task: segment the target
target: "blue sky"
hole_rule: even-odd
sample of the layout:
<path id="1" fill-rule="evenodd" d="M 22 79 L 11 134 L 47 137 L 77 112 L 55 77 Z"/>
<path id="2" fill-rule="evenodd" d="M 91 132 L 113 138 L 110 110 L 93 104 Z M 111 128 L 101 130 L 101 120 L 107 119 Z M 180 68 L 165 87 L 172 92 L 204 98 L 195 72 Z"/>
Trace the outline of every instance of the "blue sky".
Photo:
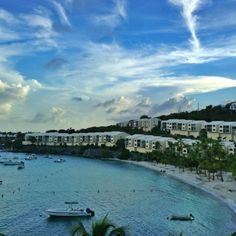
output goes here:
<path id="1" fill-rule="evenodd" d="M 196 109 L 199 103 L 201 109 L 210 104 L 217 105 L 236 100 L 236 0 L 145 0 L 33 0 L 29 1 L 19 0 L 1 0 L 0 7 L 0 130 L 42 131 L 53 128 L 79 128 L 97 125 L 106 125 L 133 118 L 137 118 L 143 114 L 155 116 L 180 110 L 184 111 Z"/>

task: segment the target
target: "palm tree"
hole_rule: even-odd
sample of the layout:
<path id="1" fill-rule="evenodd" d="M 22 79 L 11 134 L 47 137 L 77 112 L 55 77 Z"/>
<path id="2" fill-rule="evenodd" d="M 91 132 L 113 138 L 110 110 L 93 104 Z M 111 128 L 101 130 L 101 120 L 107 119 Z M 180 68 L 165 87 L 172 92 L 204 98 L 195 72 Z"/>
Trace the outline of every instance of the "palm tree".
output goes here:
<path id="1" fill-rule="evenodd" d="M 103 219 L 93 223 L 92 225 L 92 229 L 90 233 L 85 229 L 84 225 L 80 222 L 78 226 L 75 227 L 72 231 L 72 236 L 126 236 L 127 234 L 125 231 L 124 227 L 117 227 L 108 220 L 107 216 L 106 215 Z"/>

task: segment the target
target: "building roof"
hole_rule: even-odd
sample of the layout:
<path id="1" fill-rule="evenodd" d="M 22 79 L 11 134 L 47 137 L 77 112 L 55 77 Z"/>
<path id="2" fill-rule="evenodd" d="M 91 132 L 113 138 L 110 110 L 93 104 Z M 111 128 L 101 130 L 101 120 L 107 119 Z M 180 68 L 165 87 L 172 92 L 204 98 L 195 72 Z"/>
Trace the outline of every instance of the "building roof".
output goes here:
<path id="1" fill-rule="evenodd" d="M 206 122 L 206 125 L 218 125 L 224 123 L 224 121 L 213 121 L 209 122 Z"/>

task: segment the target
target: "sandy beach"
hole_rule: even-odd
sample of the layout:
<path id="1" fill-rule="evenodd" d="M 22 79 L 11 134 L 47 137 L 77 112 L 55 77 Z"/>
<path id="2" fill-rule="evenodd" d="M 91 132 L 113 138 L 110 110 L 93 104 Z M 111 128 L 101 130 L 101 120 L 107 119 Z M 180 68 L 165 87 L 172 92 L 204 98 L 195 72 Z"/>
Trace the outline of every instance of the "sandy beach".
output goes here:
<path id="1" fill-rule="evenodd" d="M 229 173 L 224 173 L 223 175 L 224 179 L 223 183 L 219 178 L 219 180 L 215 179 L 214 181 L 209 181 L 207 177 L 197 175 L 195 172 L 192 172 L 186 168 L 184 172 L 183 173 L 182 169 L 169 165 L 159 164 L 150 162 L 140 161 L 132 161 L 126 160 L 128 161 L 123 161 L 125 162 L 133 164 L 140 166 L 157 171 L 177 179 L 181 181 L 196 187 L 215 196 L 227 204 L 235 213 L 236 215 L 236 181 L 234 181 L 232 177 Z"/>

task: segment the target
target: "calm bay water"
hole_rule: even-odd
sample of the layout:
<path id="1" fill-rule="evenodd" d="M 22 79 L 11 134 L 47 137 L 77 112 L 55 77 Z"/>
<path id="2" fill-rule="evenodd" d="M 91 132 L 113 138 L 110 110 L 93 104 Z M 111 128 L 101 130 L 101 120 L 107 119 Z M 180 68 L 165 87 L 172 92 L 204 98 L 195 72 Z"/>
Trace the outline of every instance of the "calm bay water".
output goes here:
<path id="1" fill-rule="evenodd" d="M 3 183 L 0 187 L 0 196 L 4 194 L 4 198 L 0 197 L 0 232 L 5 232 L 9 236 L 65 236 L 70 235 L 71 228 L 77 223 L 79 219 L 49 219 L 45 213 L 45 209 L 53 207 L 64 207 L 64 201 L 78 201 L 81 208 L 89 207 L 95 210 L 96 216 L 90 219 L 82 219 L 83 223 L 89 227 L 93 220 L 102 218 L 106 215 L 119 226 L 127 226 L 130 235 L 141 236 L 166 236 L 169 232 L 174 233 L 184 232 L 184 236 L 195 235 L 201 235 L 224 236 L 236 231 L 236 218 L 233 212 L 223 203 L 211 196 L 193 187 L 189 186 L 169 177 L 144 168 L 118 162 L 95 160 L 75 157 L 61 156 L 66 159 L 66 163 L 54 163 L 52 159 L 47 159 L 42 155 L 38 155 L 38 160 L 25 161 L 26 169 L 19 170 L 14 166 L 4 166 L 0 163 L 0 179 Z M 187 214 L 192 213 L 195 217 L 194 222 L 179 222 L 169 221 L 165 218 L 173 213 L 180 214 Z M 11 157 L 16 156 L 21 159 L 25 158 L 26 154 L 2 153 L 1 156 Z M 54 160 L 60 156 L 53 156 Z"/>

